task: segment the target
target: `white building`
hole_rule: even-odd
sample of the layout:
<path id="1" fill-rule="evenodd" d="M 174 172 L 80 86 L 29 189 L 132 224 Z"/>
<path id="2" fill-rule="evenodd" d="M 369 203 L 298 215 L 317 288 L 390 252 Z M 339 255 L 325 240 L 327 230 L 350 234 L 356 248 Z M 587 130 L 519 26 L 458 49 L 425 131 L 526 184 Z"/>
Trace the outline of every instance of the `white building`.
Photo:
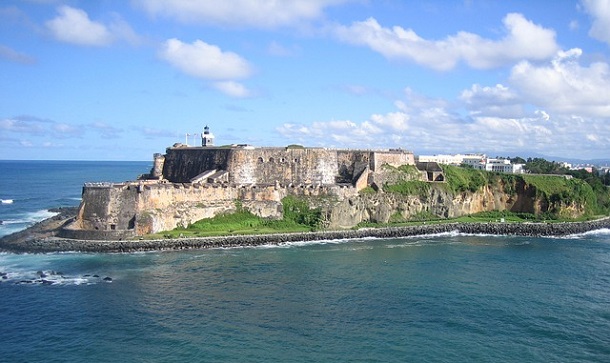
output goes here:
<path id="1" fill-rule="evenodd" d="M 494 172 L 509 173 L 518 174 L 523 173 L 523 164 L 513 164 L 507 159 L 503 159 L 486 158 L 484 161 L 473 167 L 483 170 Z"/>
<path id="2" fill-rule="evenodd" d="M 519 174 L 524 172 L 523 168 L 524 164 L 513 164 L 507 159 L 499 159 L 489 158 L 484 154 L 464 154 L 446 155 L 441 154 L 432 156 L 424 155 L 419 156 L 417 161 L 422 162 L 434 162 L 447 165 L 467 165 L 477 169 L 495 172 L 510 173 Z"/>
<path id="3" fill-rule="evenodd" d="M 417 158 L 419 162 L 435 162 L 439 164 L 452 165 L 457 165 L 465 164 L 473 166 L 487 157 L 483 154 L 457 154 L 453 155 L 443 154 L 439 154 L 437 155 L 421 155 Z"/>

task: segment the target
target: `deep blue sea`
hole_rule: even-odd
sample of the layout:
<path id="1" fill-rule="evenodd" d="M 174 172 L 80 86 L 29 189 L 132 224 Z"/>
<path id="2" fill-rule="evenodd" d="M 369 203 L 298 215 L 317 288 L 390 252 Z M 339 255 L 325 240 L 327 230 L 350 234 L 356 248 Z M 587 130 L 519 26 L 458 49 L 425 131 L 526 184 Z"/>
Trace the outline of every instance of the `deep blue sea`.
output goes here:
<path id="1" fill-rule="evenodd" d="M 121 254 L 0 254 L 0 362 L 610 362 L 610 231 L 603 230 L 566 238 L 533 238 L 451 234 L 388 240 L 378 239 L 309 242 L 266 247 Z M 78 204 L 83 181 L 123 181 L 150 170 L 150 162 L 0 162 L 0 199 L 14 201 L 0 205 L 3 233 L 43 217 L 47 208 Z M 20 283 L 37 279 L 41 272 L 54 284 Z"/>

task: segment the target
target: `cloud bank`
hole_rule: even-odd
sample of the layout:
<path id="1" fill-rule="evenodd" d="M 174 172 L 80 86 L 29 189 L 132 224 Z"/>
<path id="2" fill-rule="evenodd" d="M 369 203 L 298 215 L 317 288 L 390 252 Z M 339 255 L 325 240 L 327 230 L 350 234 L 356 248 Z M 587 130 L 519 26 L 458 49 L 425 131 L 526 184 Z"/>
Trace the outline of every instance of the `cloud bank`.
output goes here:
<path id="1" fill-rule="evenodd" d="M 342 41 L 350 44 L 366 46 L 390 59 L 407 60 L 414 62 L 420 65 L 442 71 L 453 69 L 459 62 L 463 62 L 472 68 L 481 69 L 493 68 L 509 64 L 522 59 L 535 60 L 543 60 L 553 56 L 558 49 L 553 30 L 544 28 L 529 21 L 522 14 L 512 13 L 505 16 L 503 22 L 506 34 L 501 40 L 491 40 L 469 32 L 461 32 L 441 40 L 428 40 L 417 35 L 415 31 L 397 26 L 390 28 L 382 27 L 373 17 L 361 22 L 356 22 L 349 26 L 337 26 L 333 31 L 336 37 Z"/>
<path id="2" fill-rule="evenodd" d="M 607 63 L 599 62 L 584 66 L 579 63 L 580 48 L 567 51 L 559 51 L 551 61 L 541 64 L 522 61 L 512 67 L 507 83 L 490 86 L 475 84 L 464 90 L 452 101 L 424 97 L 407 88 L 403 98 L 395 101 L 395 110 L 382 114 L 374 114 L 365 120 L 317 121 L 310 124 L 286 123 L 277 128 L 277 132 L 285 138 L 306 143 L 316 142 L 321 146 L 327 146 L 330 139 L 335 147 L 393 147 L 414 148 L 417 154 L 434 153 L 489 152 L 510 155 L 536 153 L 548 155 L 566 155 L 566 149 L 574 157 L 591 158 L 596 156 L 610 144 L 610 93 L 607 88 L 610 83 L 610 67 Z"/>

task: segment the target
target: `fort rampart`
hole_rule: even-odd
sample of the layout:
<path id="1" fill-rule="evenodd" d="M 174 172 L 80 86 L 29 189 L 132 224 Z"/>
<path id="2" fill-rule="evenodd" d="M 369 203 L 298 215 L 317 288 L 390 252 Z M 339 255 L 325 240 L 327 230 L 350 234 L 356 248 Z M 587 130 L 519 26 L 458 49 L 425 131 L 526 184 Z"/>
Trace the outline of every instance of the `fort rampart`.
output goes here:
<path id="1" fill-rule="evenodd" d="M 344 150 L 296 147 L 280 148 L 228 147 L 189 147 L 178 145 L 167 149 L 165 155 L 155 154 L 153 167 L 149 175 L 142 180 L 123 183 L 91 183 L 83 186 L 82 201 L 76 220 L 65 228 L 65 235 L 80 236 L 84 235 L 91 239 L 106 239 L 114 235 L 121 238 L 168 230 L 193 223 L 199 220 L 235 210 L 237 201 L 246 209 L 259 216 L 267 218 L 281 218 L 283 213 L 281 200 L 288 195 L 317 198 L 322 197 L 343 200 L 357 194 L 359 190 L 367 186 L 369 173 L 384 164 L 395 165 L 414 164 L 413 154 L 403 150 Z"/>

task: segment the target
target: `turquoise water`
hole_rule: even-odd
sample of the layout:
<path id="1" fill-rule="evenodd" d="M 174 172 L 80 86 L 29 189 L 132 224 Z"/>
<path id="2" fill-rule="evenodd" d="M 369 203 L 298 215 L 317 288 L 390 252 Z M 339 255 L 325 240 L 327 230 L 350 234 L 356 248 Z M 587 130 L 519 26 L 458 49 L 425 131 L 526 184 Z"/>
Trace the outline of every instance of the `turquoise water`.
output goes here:
<path id="1" fill-rule="evenodd" d="M 379 239 L 300 243 L 266 247 L 124 254 L 0 254 L 0 308 L 0 362 L 8 362 L 338 362 L 608 362 L 610 358 L 610 231 L 603 230 L 567 238 L 537 238 L 459 235 L 455 234 L 387 240 Z M 39 273 L 44 273 L 49 284 L 25 282 L 40 280 Z"/>

